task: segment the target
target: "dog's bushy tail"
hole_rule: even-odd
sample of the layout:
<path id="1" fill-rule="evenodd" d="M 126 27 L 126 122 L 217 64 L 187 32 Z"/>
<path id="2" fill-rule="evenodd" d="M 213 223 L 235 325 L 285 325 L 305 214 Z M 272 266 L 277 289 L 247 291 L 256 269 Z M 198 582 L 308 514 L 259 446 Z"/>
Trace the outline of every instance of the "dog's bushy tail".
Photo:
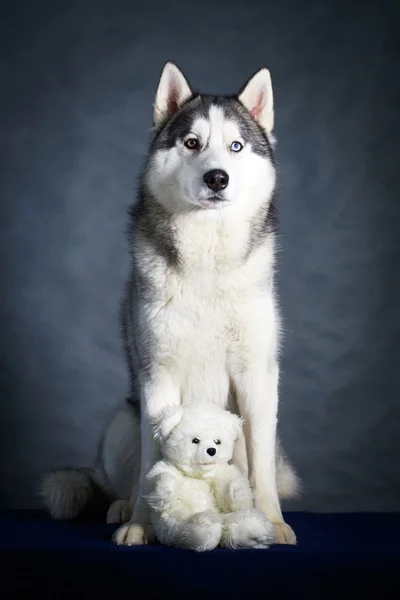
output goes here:
<path id="1" fill-rule="evenodd" d="M 40 483 L 38 494 L 42 504 L 53 519 L 60 520 L 83 518 L 105 519 L 111 501 L 101 485 L 94 469 L 79 469 L 65 468 L 52 471 L 44 476 Z"/>
<path id="2" fill-rule="evenodd" d="M 288 458 L 278 438 L 277 443 L 276 477 L 277 485 L 278 497 L 283 500 L 296 498 L 301 494 L 302 488 L 300 480 L 294 468 Z"/>
<path id="3" fill-rule="evenodd" d="M 278 466 L 277 475 L 277 487 L 278 495 L 282 500 L 287 499 L 291 499 L 295 498 L 300 495 L 301 491 L 301 486 L 300 481 L 296 473 L 291 465 L 285 463 Z"/>

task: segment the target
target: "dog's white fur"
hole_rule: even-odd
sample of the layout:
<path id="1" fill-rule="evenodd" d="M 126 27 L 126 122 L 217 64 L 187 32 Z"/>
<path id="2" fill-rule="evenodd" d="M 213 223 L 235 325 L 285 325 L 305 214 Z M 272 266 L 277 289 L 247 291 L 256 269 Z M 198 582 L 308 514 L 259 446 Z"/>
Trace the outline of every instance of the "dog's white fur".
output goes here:
<path id="1" fill-rule="evenodd" d="M 171 149 L 159 151 L 153 158 L 145 174 L 147 187 L 160 204 L 173 215 L 174 230 L 182 262 L 181 269 L 172 269 L 164 258 L 154 254 L 138 232 L 133 241 L 133 250 L 138 266 L 157 291 L 154 300 L 143 300 L 139 305 L 137 319 L 145 321 L 152 335 L 154 352 L 152 359 L 153 371 L 151 379 L 140 376 L 141 426 L 141 462 L 139 488 L 133 495 L 134 510 L 131 522 L 118 529 L 114 539 L 119 544 L 142 544 L 145 539 L 145 529 L 149 519 L 148 507 L 142 498 L 146 476 L 158 458 L 158 449 L 151 433 L 153 425 L 166 406 L 177 406 L 184 402 L 214 402 L 225 408 L 234 400 L 244 421 L 244 439 L 236 447 L 234 460 L 249 476 L 255 499 L 255 504 L 275 526 L 276 540 L 282 543 L 295 543 L 295 535 L 283 519 L 277 490 L 275 453 L 278 400 L 280 322 L 274 290 L 274 241 L 271 235 L 244 262 L 243 250 L 249 237 L 252 218 L 271 194 L 275 185 L 275 171 L 270 161 L 254 153 L 249 143 L 237 156 L 229 151 L 230 144 L 241 135 L 234 121 L 230 121 L 219 107 L 212 105 L 208 118 L 200 119 L 194 124 L 192 133 L 203 144 L 207 139 L 207 148 L 195 158 L 182 143 Z M 273 124 L 273 99 L 269 72 L 263 68 L 250 81 L 239 97 L 243 104 L 270 136 Z M 164 68 L 156 96 L 154 119 L 156 127 L 185 101 L 190 89 L 182 73 L 171 63 Z M 209 205 L 202 181 L 204 170 L 221 167 L 229 173 L 230 181 L 223 205 L 213 210 Z"/>
<path id="2" fill-rule="evenodd" d="M 274 542 L 274 531 L 272 525 L 261 512 L 253 508 L 253 498 L 249 483 L 236 466 L 230 463 L 235 443 L 241 431 L 241 421 L 237 416 L 213 404 L 198 403 L 165 410 L 156 426 L 156 438 L 160 444 L 163 458 L 157 462 L 147 475 L 145 489 L 145 498 L 151 509 L 152 523 L 156 537 L 161 543 L 200 552 L 213 549 L 217 546 L 232 548 L 266 548 Z"/>

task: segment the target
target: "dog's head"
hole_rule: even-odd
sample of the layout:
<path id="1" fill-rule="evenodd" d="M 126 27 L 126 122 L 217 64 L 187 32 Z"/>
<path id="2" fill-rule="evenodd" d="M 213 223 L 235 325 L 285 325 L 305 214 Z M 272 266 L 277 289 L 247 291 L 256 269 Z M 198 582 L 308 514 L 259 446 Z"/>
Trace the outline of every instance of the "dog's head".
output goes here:
<path id="1" fill-rule="evenodd" d="M 260 205 L 270 198 L 275 186 L 275 174 L 272 133 L 274 118 L 272 86 L 269 71 L 265 68 L 258 71 L 246 84 L 236 96 L 211 96 L 194 93 L 180 69 L 169 61 L 163 69 L 156 94 L 153 115 L 154 133 L 145 174 L 145 185 L 152 196 L 171 212 L 184 212 L 190 210 L 224 210 L 228 207 L 238 207 L 251 214 Z"/>
<path id="2" fill-rule="evenodd" d="M 242 423 L 238 416 L 215 405 L 207 403 L 196 404 L 165 409 L 155 424 L 154 429 L 155 439 L 159 442 L 163 456 L 181 470 L 189 475 L 200 476 L 211 473 L 216 466 L 226 464 L 231 460 L 235 443 L 241 431 Z"/>

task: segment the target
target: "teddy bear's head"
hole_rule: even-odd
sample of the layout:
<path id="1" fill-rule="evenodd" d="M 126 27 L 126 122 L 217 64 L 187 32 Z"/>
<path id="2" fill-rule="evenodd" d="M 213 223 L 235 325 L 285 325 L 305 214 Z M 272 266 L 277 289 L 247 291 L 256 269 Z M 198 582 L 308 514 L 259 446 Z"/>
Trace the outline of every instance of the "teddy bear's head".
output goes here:
<path id="1" fill-rule="evenodd" d="M 201 403 L 197 404 L 168 408 L 162 413 L 155 424 L 154 431 L 155 438 L 159 441 L 162 453 L 165 458 L 188 475 L 197 477 L 212 473 L 216 466 L 228 463 L 232 457 L 235 443 L 241 431 L 242 423 L 239 417 L 213 404 Z"/>

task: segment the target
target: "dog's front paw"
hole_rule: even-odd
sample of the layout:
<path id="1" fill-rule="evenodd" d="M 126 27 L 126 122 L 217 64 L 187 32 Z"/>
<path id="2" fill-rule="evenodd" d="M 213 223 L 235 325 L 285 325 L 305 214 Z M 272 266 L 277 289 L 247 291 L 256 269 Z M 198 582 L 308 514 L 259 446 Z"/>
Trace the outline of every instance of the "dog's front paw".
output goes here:
<path id="1" fill-rule="evenodd" d="M 125 545 L 129 546 L 140 545 L 144 545 L 148 543 L 147 538 L 147 534 L 146 527 L 140 524 L 133 523 L 129 523 L 123 525 L 118 528 L 113 537 L 113 541 L 118 545 Z"/>
<path id="2" fill-rule="evenodd" d="M 126 500 L 118 500 L 113 502 L 109 508 L 106 519 L 107 523 L 112 524 L 127 523 L 131 518 L 133 511 L 133 504 Z"/>
<path id="3" fill-rule="evenodd" d="M 275 541 L 276 544 L 296 545 L 297 542 L 295 533 L 290 526 L 283 522 L 279 522 L 277 523 L 273 523 L 274 527 Z"/>
<path id="4" fill-rule="evenodd" d="M 253 498 L 251 490 L 249 486 L 246 481 L 240 480 L 235 480 L 230 483 L 228 493 L 230 502 L 231 510 L 234 511 L 242 510 L 253 507 Z"/>

